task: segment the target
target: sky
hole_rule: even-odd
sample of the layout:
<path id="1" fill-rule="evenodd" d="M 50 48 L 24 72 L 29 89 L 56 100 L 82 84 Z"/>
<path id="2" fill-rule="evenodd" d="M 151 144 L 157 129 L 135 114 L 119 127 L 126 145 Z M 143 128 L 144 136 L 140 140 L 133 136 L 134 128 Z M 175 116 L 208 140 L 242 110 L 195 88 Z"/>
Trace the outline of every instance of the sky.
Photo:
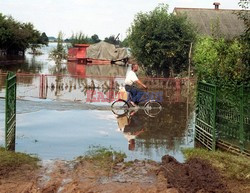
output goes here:
<path id="1" fill-rule="evenodd" d="M 196 8 L 214 8 L 213 2 L 220 2 L 220 9 L 241 9 L 238 5 L 239 0 L 0 0 L 0 12 L 4 15 L 11 15 L 16 20 L 22 22 L 30 22 L 34 25 L 36 29 L 47 34 L 47 36 L 52 36 L 57 37 L 59 31 L 63 32 L 65 38 L 69 38 L 72 34 L 81 32 L 90 37 L 94 34 L 98 35 L 101 40 L 112 35 L 116 36 L 120 33 L 119 39 L 122 40 L 127 36 L 127 31 L 133 22 L 136 14 L 140 12 L 146 13 L 153 10 L 160 3 L 164 3 L 169 5 L 169 12 L 172 12 L 175 7 Z"/>

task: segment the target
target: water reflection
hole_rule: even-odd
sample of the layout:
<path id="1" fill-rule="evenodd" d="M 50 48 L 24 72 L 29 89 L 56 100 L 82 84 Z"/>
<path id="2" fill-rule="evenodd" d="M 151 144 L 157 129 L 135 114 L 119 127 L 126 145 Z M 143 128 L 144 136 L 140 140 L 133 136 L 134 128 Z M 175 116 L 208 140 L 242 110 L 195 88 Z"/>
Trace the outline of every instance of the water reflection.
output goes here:
<path id="1" fill-rule="evenodd" d="M 167 104 L 159 114 L 155 117 L 150 117 L 145 113 L 143 109 L 132 110 L 125 114 L 116 117 L 119 129 L 123 133 L 124 137 L 128 140 L 128 150 L 143 152 L 145 154 L 150 154 L 152 149 L 158 150 L 173 151 L 180 151 L 180 147 L 183 145 L 193 145 L 192 134 L 192 128 L 187 135 L 187 130 L 189 126 L 190 116 L 186 114 L 187 110 L 187 103 L 173 103 L 171 104 Z"/>
<path id="2" fill-rule="evenodd" d="M 135 140 L 140 134 L 144 132 L 144 130 L 143 126 L 140 122 L 140 119 L 136 118 L 135 114 L 137 113 L 138 109 L 134 110 L 131 110 L 128 112 L 122 115 L 118 115 L 116 118 L 118 123 L 119 131 L 123 132 L 124 136 L 128 141 L 128 150 L 132 150 L 131 151 L 135 150 Z"/>
<path id="3" fill-rule="evenodd" d="M 2 74 L 7 71 L 8 70 L 18 72 L 17 77 L 17 98 L 23 98 L 28 97 L 66 100 L 88 102 L 93 103 L 112 102 L 118 92 L 120 87 L 124 86 L 124 79 L 127 69 L 126 67 L 113 64 L 109 65 L 86 65 L 63 61 L 54 61 L 49 59 L 49 54 L 52 49 L 56 47 L 56 43 L 50 43 L 48 47 L 42 47 L 43 55 L 32 55 L 27 52 L 24 58 L 13 59 L 8 58 L 3 61 L 11 63 L 8 65 L 1 66 L 2 73 L 0 73 L 0 97 L 4 97 L 4 91 L 6 74 Z M 188 80 L 182 79 L 153 79 L 141 78 L 148 87 L 159 91 L 164 92 L 164 102 L 182 102 L 186 101 L 188 84 Z"/>
<path id="4" fill-rule="evenodd" d="M 22 58 L 19 58 L 9 59 L 5 61 L 1 61 L 0 59 L 1 69 L 4 73 L 5 72 L 9 71 L 21 73 L 24 72 L 34 73 L 38 73 L 41 71 L 43 64 L 43 62 L 39 61 L 36 56 L 31 56 L 31 58 L 26 57 Z"/>
<path id="5" fill-rule="evenodd" d="M 55 43 L 49 43 L 49 45 L 41 48 L 42 55 L 33 55 L 29 53 L 29 49 L 25 54 L 25 57 L 16 56 L 0 57 L 0 63 L 1 71 L 4 72 L 10 71 L 14 72 L 25 73 L 50 74 L 62 74 L 75 75 L 79 76 L 83 78 L 87 75 L 102 76 L 124 76 L 126 72 L 126 68 L 122 66 L 116 65 L 87 65 L 79 64 L 72 62 L 68 62 L 64 60 L 62 61 L 55 61 L 49 58 L 49 53 L 58 45 Z"/>
<path id="6" fill-rule="evenodd" d="M 184 160 L 181 150 L 182 147 L 193 147 L 193 132 L 192 128 L 193 116 L 185 113 L 187 106 L 185 103 L 168 104 L 158 116 L 153 118 L 146 115 L 143 109 L 140 109 L 136 112 L 132 112 L 126 117 L 118 117 L 113 114 L 110 109 L 93 108 L 86 104 L 78 104 L 70 102 L 46 101 L 42 100 L 36 101 L 27 101 L 17 100 L 17 139 L 16 150 L 18 151 L 36 154 L 42 159 L 65 159 L 69 160 L 86 152 L 91 145 L 110 147 L 116 150 L 124 152 L 128 156 L 127 160 L 142 159 L 152 159 L 160 162 L 162 156 L 166 154 L 173 155 L 179 162 Z M 0 146 L 4 142 L 2 134 L 4 130 L 3 125 L 4 125 L 3 118 L 4 111 L 1 107 L 0 118 Z M 0 100 L 0 106 L 3 106 L 5 100 Z"/>
<path id="7" fill-rule="evenodd" d="M 49 74 L 54 75 L 62 74 L 66 74 L 68 73 L 67 66 L 65 62 L 66 61 L 60 60 L 55 60 L 54 63 L 55 61 L 55 65 L 51 66 L 49 69 Z"/>
<path id="8" fill-rule="evenodd" d="M 59 100 L 80 101 L 86 103 L 97 103 L 100 105 L 112 102 L 117 99 L 120 88 L 124 86 L 124 77 L 105 77 L 87 76 L 84 78 L 78 76 L 64 75 L 59 74 L 57 75 L 49 75 L 27 74 L 17 74 L 17 98 L 35 98 L 50 99 Z M 189 99 L 188 103 L 192 103 L 193 100 L 188 97 L 193 93 L 188 92 L 187 88 L 188 80 L 183 81 L 179 89 L 176 89 L 176 80 L 170 79 L 157 80 L 157 84 L 150 85 L 151 82 L 156 82 L 153 78 L 151 81 L 147 80 L 146 84 L 149 88 L 148 93 L 162 93 L 162 103 L 172 103 L 187 102 L 187 99 Z M 5 82 L 6 74 L 0 74 L 0 97 L 4 97 L 5 93 Z M 169 86 L 165 85 L 165 87 L 162 86 L 164 82 L 168 82 L 172 83 Z M 59 63 L 58 66 L 63 65 Z"/>
<path id="9" fill-rule="evenodd" d="M 28 113 L 24 113 L 24 109 L 32 109 L 34 105 L 28 106 L 26 100 L 23 108 L 18 106 L 18 112 L 19 110 L 17 126 L 18 137 L 17 149 L 21 151 L 26 151 L 30 153 L 37 153 L 42 157 L 52 158 L 59 157 L 63 159 L 65 155 L 59 155 L 62 149 L 67 149 L 67 158 L 71 159 L 73 156 L 77 156 L 84 152 L 89 145 L 110 145 L 118 150 L 122 150 L 128 155 L 129 159 L 140 159 L 147 158 L 159 160 L 161 156 L 167 153 L 174 155 L 180 162 L 182 159 L 180 149 L 182 147 L 193 146 L 192 137 L 192 131 L 188 126 L 192 116 L 190 116 L 192 100 L 188 98 L 190 93 L 187 88 L 188 80 L 182 79 L 143 79 L 144 83 L 150 88 L 152 92 L 163 92 L 163 101 L 164 109 L 155 117 L 150 117 L 146 115 L 143 109 L 133 112 L 122 117 L 115 117 L 110 110 L 110 104 L 113 101 L 117 98 L 120 87 L 124 86 L 124 78 L 127 68 L 122 66 L 114 65 L 84 65 L 62 61 L 58 62 L 54 61 L 48 59 L 48 53 L 56 44 L 50 44 L 50 47 L 44 47 L 44 55 L 34 56 L 27 53 L 25 58 L 19 59 L 15 59 L 7 61 L 8 65 L 1 66 L 2 73 L 8 70 L 17 72 L 17 98 L 35 98 L 52 99 L 57 101 L 64 100 L 63 104 L 55 104 L 55 109 L 64 106 L 68 106 L 64 113 L 57 111 L 51 111 L 53 108 L 52 101 L 48 106 L 48 111 L 43 103 L 37 105 L 40 109 L 36 111 Z M 5 97 L 5 82 L 6 74 L 0 73 L 0 97 Z M 85 103 L 90 103 L 96 107 L 91 110 L 78 110 L 80 106 L 85 107 L 90 104 Z M 75 103 L 68 104 L 64 101 L 80 101 L 83 103 L 77 103 L 77 110 L 72 110 Z M 100 108 L 103 104 L 109 107 L 106 111 L 93 111 L 93 109 Z M 102 115 L 103 117 L 112 116 L 112 121 L 99 119 L 97 115 Z M 0 130 L 0 143 L 2 134 L 3 126 Z M 98 135 L 99 129 L 101 134 L 105 133 L 105 135 Z M 35 140 L 39 141 L 34 145 Z M 64 134 L 66 130 L 68 135 Z M 120 132 L 117 132 L 117 127 Z"/>

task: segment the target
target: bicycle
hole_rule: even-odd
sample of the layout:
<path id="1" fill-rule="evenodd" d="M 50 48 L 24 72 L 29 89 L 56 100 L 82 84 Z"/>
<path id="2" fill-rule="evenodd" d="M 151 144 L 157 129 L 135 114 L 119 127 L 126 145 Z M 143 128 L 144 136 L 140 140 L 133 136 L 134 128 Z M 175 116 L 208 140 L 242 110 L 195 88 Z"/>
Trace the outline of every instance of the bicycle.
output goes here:
<path id="1" fill-rule="evenodd" d="M 151 117 L 154 117 L 161 112 L 162 108 L 162 107 L 161 103 L 156 100 L 152 100 L 152 99 L 147 100 L 147 98 L 143 100 L 143 96 L 139 103 L 138 107 L 134 107 L 131 103 L 130 105 L 131 97 L 131 96 L 129 92 L 128 93 L 128 98 L 127 100 L 119 99 L 116 100 L 112 103 L 111 108 L 113 113 L 117 115 L 123 115 L 127 113 L 131 108 L 142 108 L 147 115 Z M 145 105 L 140 105 L 143 103 Z"/>

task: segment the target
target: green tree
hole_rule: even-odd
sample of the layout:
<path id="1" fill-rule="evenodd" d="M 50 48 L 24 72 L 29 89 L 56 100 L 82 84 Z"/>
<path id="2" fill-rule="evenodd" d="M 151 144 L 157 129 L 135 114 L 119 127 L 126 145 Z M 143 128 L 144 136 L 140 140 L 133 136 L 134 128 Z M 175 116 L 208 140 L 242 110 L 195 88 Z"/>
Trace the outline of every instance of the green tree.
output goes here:
<path id="1" fill-rule="evenodd" d="M 95 34 L 91 36 L 91 42 L 93 43 L 97 43 L 101 41 L 98 36 L 99 35 Z"/>
<path id="2" fill-rule="evenodd" d="M 239 5 L 242 9 L 242 10 L 236 12 L 239 18 L 240 19 L 244 22 L 245 26 L 245 30 L 243 34 L 242 34 L 240 39 L 244 48 L 243 49 L 243 57 L 242 59 L 246 65 L 247 64 L 250 68 L 250 15 L 249 10 L 250 4 L 250 0 L 240 0 Z"/>
<path id="3" fill-rule="evenodd" d="M 104 41 L 111 44 L 118 45 L 120 44 L 120 42 L 117 38 L 116 40 L 116 37 L 113 35 L 110 36 L 105 38 Z"/>
<path id="4" fill-rule="evenodd" d="M 67 41 L 69 41 L 73 47 L 76 44 L 90 44 L 97 43 L 101 41 L 98 36 L 97 34 L 92 35 L 91 38 L 86 35 L 82 32 L 80 32 L 75 34 L 73 33 L 70 39 L 67 39 Z"/>
<path id="5" fill-rule="evenodd" d="M 43 32 L 40 37 L 40 42 L 43 44 L 48 45 L 49 40 L 45 32 Z"/>
<path id="6" fill-rule="evenodd" d="M 168 14 L 168 5 L 164 4 L 161 4 L 152 11 L 147 13 L 138 13 L 135 18 L 131 27 L 128 32 L 128 41 L 133 55 L 137 60 L 137 61 L 143 65 L 145 70 L 148 75 L 158 76 L 162 76 L 166 77 L 171 76 L 172 72 L 178 73 L 187 68 L 188 60 L 188 54 L 191 42 L 193 42 L 195 38 L 195 33 L 193 28 L 191 24 L 187 21 L 186 17 L 182 16 L 177 16 L 173 14 Z"/>
<path id="7" fill-rule="evenodd" d="M 129 45 L 128 38 L 125 38 L 120 44 L 121 47 L 129 47 Z"/>
<path id="8" fill-rule="evenodd" d="M 211 37 L 201 37 L 195 46 L 193 58 L 193 62 L 199 78 L 201 80 L 205 80 L 211 83 L 215 83 L 218 85 L 228 84 L 233 85 L 238 85 L 244 83 L 248 83 L 250 76 L 250 69 L 248 65 L 243 61 L 244 51 L 243 53 L 244 46 L 237 40 L 227 41 L 221 37 L 220 39 Z"/>
<path id="9" fill-rule="evenodd" d="M 70 39 L 70 43 L 72 44 L 73 47 L 75 44 L 88 44 L 91 40 L 89 37 L 82 32 L 81 31 L 77 33 L 73 33 Z"/>
<path id="10" fill-rule="evenodd" d="M 57 38 L 57 47 L 51 51 L 50 56 L 50 58 L 54 59 L 56 62 L 60 63 L 61 61 L 62 60 L 67 58 L 67 54 L 65 46 L 63 44 L 64 40 L 63 42 L 63 33 L 60 31 Z"/>
<path id="11" fill-rule="evenodd" d="M 34 28 L 33 24 L 29 23 L 21 23 L 14 20 L 11 16 L 7 17 L 3 15 L 0 12 L 0 49 L 3 49 L 7 51 L 7 54 L 16 54 L 20 51 L 24 53 L 26 49 L 35 45 L 44 44 L 46 45 L 46 43 L 42 41 L 41 40 L 41 33 L 37 30 Z"/>
<path id="12" fill-rule="evenodd" d="M 36 50 L 39 48 L 41 48 L 41 45 L 45 45 L 48 46 L 48 42 L 49 40 L 45 32 L 44 31 L 41 35 L 37 36 L 35 40 L 34 39 L 34 43 L 30 44 L 30 48 L 31 48 L 33 54 L 42 54 L 42 52 Z"/>

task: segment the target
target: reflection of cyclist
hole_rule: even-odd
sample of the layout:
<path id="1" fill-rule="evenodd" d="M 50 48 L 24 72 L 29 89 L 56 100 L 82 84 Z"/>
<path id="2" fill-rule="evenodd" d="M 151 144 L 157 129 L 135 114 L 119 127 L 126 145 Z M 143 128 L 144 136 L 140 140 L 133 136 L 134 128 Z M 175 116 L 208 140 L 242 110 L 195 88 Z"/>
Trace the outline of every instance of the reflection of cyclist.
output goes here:
<path id="1" fill-rule="evenodd" d="M 132 111 L 127 114 L 120 116 L 117 117 L 118 124 L 120 131 L 122 131 L 124 135 L 124 137 L 128 140 L 129 146 L 128 144 L 128 149 L 132 151 L 135 149 L 135 140 L 137 136 L 141 134 L 144 130 L 142 127 L 142 125 L 137 117 L 134 116 L 136 112 L 137 111 Z"/>
<path id="2" fill-rule="evenodd" d="M 130 101 L 133 106 L 137 106 L 143 94 L 143 93 L 140 89 L 136 87 L 136 83 L 137 84 L 142 87 L 146 89 L 147 88 L 138 78 L 135 72 L 137 72 L 139 68 L 138 64 L 134 62 L 132 64 L 132 70 L 128 72 L 127 73 L 125 81 L 125 87 L 126 91 L 130 93 L 131 97 L 131 101 Z"/>

